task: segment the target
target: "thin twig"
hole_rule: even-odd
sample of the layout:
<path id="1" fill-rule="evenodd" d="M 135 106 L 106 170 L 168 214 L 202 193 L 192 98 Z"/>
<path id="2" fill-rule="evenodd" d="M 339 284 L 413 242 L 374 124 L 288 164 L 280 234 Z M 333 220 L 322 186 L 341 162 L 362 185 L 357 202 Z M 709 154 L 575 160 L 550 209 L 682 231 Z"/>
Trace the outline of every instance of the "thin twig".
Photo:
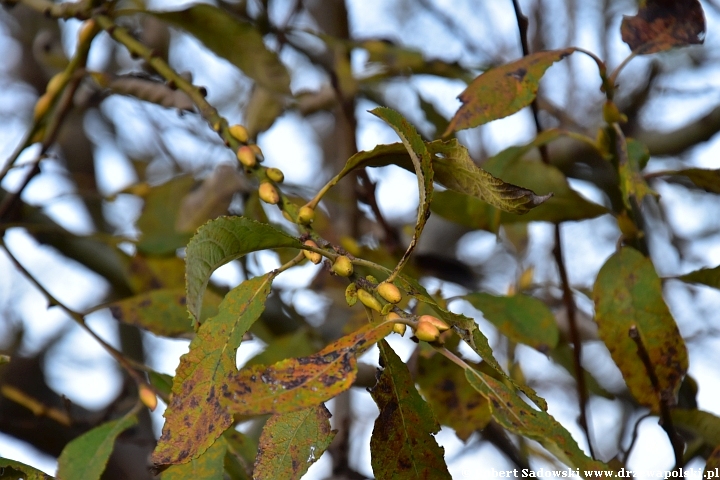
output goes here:
<path id="1" fill-rule="evenodd" d="M 553 252 L 560 276 L 564 304 L 567 312 L 567 316 L 570 329 L 570 336 L 573 343 L 573 359 L 579 406 L 579 423 L 585 435 L 591 458 L 595 458 L 589 425 L 587 408 L 588 392 L 585 382 L 584 372 L 581 364 L 582 344 L 577 323 L 575 302 L 570 287 L 566 268 L 564 263 L 560 228 L 560 224 L 555 224 L 554 234 L 555 240 L 555 246 Z M 518 0 L 512 0 L 518 26 L 523 56 L 529 55 L 528 39 L 527 39 L 528 21 L 521 11 Z M 540 123 L 537 96 L 531 104 L 532 112 L 537 134 L 541 134 L 543 130 Z M 543 163 L 550 165 L 550 157 L 546 144 L 538 146 Z"/>
<path id="2" fill-rule="evenodd" d="M 674 427 L 670 412 L 670 404 L 672 397 L 671 393 L 663 390 L 660 386 L 658 378 L 648 352 L 641 337 L 636 325 L 632 325 L 628 331 L 628 335 L 636 343 L 638 356 L 644 365 L 650 381 L 657 398 L 660 408 L 661 426 L 666 433 L 672 446 L 676 461 L 674 469 L 678 469 L 684 465 L 684 447 L 682 439 Z"/>

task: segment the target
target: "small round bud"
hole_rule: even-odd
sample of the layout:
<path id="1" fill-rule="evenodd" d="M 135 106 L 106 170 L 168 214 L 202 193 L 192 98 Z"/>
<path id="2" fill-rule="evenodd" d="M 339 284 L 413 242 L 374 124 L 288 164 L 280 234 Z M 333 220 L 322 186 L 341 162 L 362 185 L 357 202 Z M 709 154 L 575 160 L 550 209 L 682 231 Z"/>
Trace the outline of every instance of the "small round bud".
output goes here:
<path id="1" fill-rule="evenodd" d="M 138 396 L 142 403 L 152 411 L 154 411 L 157 406 L 157 397 L 155 393 L 149 386 L 145 384 L 140 384 L 138 392 Z"/>
<path id="2" fill-rule="evenodd" d="M 318 264 L 321 262 L 322 258 L 321 254 L 319 253 L 307 250 L 303 250 L 304 256 L 314 264 Z M 312 240 L 308 240 L 304 242 L 304 246 L 305 245 L 313 247 L 318 248 L 318 245 Z"/>
<path id="3" fill-rule="evenodd" d="M 339 256 L 335 261 L 332 267 L 332 271 L 341 276 L 346 277 L 350 276 L 353 271 L 353 266 L 351 260 L 346 256 Z"/>
<path id="4" fill-rule="evenodd" d="M 283 218 L 290 222 L 293 222 L 293 220 L 289 213 L 288 212 L 283 210 L 282 212 Z"/>
<path id="5" fill-rule="evenodd" d="M 249 168 L 253 168 L 257 163 L 255 154 L 250 147 L 246 146 L 241 146 L 237 152 L 237 158 L 245 167 Z"/>
<path id="6" fill-rule="evenodd" d="M 266 176 L 271 180 L 274 182 L 278 183 L 282 183 L 284 180 L 284 175 L 282 171 L 280 169 L 270 167 L 272 168 L 267 168 L 266 172 Z"/>
<path id="7" fill-rule="evenodd" d="M 57 94 L 60 90 L 62 85 L 64 82 L 65 76 L 63 72 L 62 72 L 53 76 L 49 81 L 46 87 L 46 93 L 53 96 Z"/>
<path id="8" fill-rule="evenodd" d="M 357 294 L 357 285 L 354 283 L 350 283 L 345 291 L 345 298 L 347 303 L 350 307 L 354 306 L 358 299 Z"/>
<path id="9" fill-rule="evenodd" d="M 403 337 L 407 327 L 405 323 L 395 323 L 393 326 L 393 332 L 400 334 Z"/>
<path id="10" fill-rule="evenodd" d="M 237 124 L 230 126 L 228 130 L 231 136 L 232 136 L 240 142 L 243 143 L 247 143 L 249 137 L 247 129 L 244 126 Z"/>
<path id="11" fill-rule="evenodd" d="M 383 282 L 377 287 L 377 291 L 380 296 L 387 301 L 393 304 L 397 304 L 402 298 L 400 290 L 392 283 Z"/>
<path id="12" fill-rule="evenodd" d="M 276 189 L 270 182 L 264 182 L 260 184 L 258 191 L 259 197 L 262 201 L 273 205 L 279 203 L 280 199 L 279 193 Z"/>
<path id="13" fill-rule="evenodd" d="M 358 289 L 357 295 L 359 300 L 367 307 L 379 312 L 382 310 L 382 306 L 378 300 L 370 293 L 363 289 Z"/>
<path id="14" fill-rule="evenodd" d="M 448 324 L 442 320 L 438 318 L 431 315 L 421 315 L 418 320 L 419 323 L 428 323 L 432 325 L 440 331 L 445 331 L 450 328 Z"/>
<path id="15" fill-rule="evenodd" d="M 440 331 L 436 326 L 429 322 L 424 321 L 420 321 L 414 333 L 417 338 L 422 341 L 430 342 L 434 342 L 439 339 Z"/>
<path id="16" fill-rule="evenodd" d="M 314 221 L 315 215 L 315 210 L 311 207 L 305 205 L 299 209 L 298 216 L 298 223 L 304 225 L 308 225 Z"/>

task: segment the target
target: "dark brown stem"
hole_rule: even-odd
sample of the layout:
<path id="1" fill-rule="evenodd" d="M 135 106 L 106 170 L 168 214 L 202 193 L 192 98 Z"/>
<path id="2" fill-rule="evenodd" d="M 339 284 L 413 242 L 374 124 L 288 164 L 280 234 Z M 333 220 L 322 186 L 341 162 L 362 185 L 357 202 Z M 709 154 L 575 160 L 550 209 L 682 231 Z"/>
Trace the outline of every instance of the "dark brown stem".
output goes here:
<path id="1" fill-rule="evenodd" d="M 672 393 L 662 390 L 652 362 L 642 339 L 636 325 L 632 325 L 628 331 L 628 335 L 636 343 L 638 356 L 644 365 L 654 391 L 657 397 L 660 409 L 661 426 L 666 433 L 671 443 L 676 460 L 675 469 L 681 468 L 684 464 L 684 443 L 682 439 L 675 429 L 672 420 L 670 412 L 670 404 L 672 400 Z"/>
<path id="2" fill-rule="evenodd" d="M 560 225 L 556 224 L 554 229 L 555 245 L 553 251 L 560 277 L 563 296 L 563 302 L 567 312 L 571 340 L 573 344 L 573 360 L 580 414 L 579 415 L 579 423 L 585 435 L 591 457 L 595 458 L 593 445 L 589 428 L 587 407 L 588 395 L 583 368 L 581 363 L 582 345 L 577 324 L 576 307 L 564 262 L 561 238 Z M 529 52 L 527 35 L 528 27 L 528 19 L 521 12 L 518 0 L 512 0 L 519 30 L 523 56 L 527 56 Z M 534 121 L 538 135 L 543 131 L 540 123 L 537 96 L 531 104 Z M 547 146 L 544 144 L 538 147 L 543 163 L 550 166 L 550 158 Z"/>

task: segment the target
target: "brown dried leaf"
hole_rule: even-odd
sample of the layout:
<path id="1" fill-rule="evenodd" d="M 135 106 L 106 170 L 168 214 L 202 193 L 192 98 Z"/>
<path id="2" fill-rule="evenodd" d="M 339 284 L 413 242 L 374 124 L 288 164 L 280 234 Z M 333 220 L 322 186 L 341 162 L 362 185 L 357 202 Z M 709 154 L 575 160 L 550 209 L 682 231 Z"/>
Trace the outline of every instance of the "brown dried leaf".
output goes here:
<path id="1" fill-rule="evenodd" d="M 702 8 L 698 0 L 646 0 L 641 7 L 636 16 L 624 16 L 621 28 L 622 39 L 634 51 L 640 54 L 649 54 L 694 44 L 703 44 L 706 31 L 706 25 Z"/>

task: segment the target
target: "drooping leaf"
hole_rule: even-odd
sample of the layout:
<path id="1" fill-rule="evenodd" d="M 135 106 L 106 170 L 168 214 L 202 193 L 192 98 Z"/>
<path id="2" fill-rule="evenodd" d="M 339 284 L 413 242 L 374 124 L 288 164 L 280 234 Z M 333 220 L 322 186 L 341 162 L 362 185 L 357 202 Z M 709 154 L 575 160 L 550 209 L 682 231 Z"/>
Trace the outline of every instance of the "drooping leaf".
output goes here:
<path id="1" fill-rule="evenodd" d="M 428 304 L 443 320 L 449 324 L 465 343 L 487 363 L 498 375 L 528 396 L 540 409 L 547 410 L 547 402 L 530 387 L 526 385 L 520 385 L 508 376 L 494 357 L 492 350 L 487 339 L 479 329 L 477 324 L 474 320 L 463 315 L 451 312 L 436 302 L 416 280 L 400 275 L 397 280 L 400 287 L 412 297 L 421 302 Z"/>
<path id="2" fill-rule="evenodd" d="M 442 60 L 426 59 L 421 51 L 385 41 L 377 40 L 368 40 L 356 45 L 368 51 L 368 62 L 373 67 L 383 67 L 383 73 L 377 76 L 370 77 L 374 80 L 378 77 L 414 74 L 427 74 L 450 78 L 457 78 L 469 82 L 473 77 L 471 73 L 456 62 L 450 63 Z"/>
<path id="3" fill-rule="evenodd" d="M 155 290 L 118 301 L 107 305 L 115 319 L 124 323 L 137 326 L 160 336 L 175 337 L 195 333 L 187 314 L 185 288 L 176 288 Z M 217 295 L 211 292 L 203 297 L 202 319 L 206 319 L 216 314 L 221 298 Z"/>
<path id="4" fill-rule="evenodd" d="M 533 409 L 518 396 L 502 383 L 483 373 L 467 368 L 465 372 L 466 378 L 475 389 L 488 399 L 493 419 L 504 428 L 513 433 L 537 441 L 564 463 L 573 468 L 604 471 L 609 470 L 608 466 L 585 455 L 567 430 L 550 415 L 546 412 Z"/>
<path id="5" fill-rule="evenodd" d="M 659 413 L 661 397 L 672 398 L 676 395 L 688 367 L 687 351 L 683 340 L 663 298 L 661 284 L 651 261 L 632 248 L 626 247 L 609 258 L 599 272 L 593 292 L 599 335 L 609 350 L 614 361 L 621 371 L 629 390 L 639 403 L 650 408 Z M 651 382 L 648 371 L 639 354 L 637 344 L 629 335 L 630 327 L 635 327 L 649 357 L 660 391 L 656 392 Z"/>
<path id="6" fill-rule="evenodd" d="M 313 339 L 308 328 L 300 328 L 294 333 L 278 337 L 270 341 L 264 351 L 248 360 L 245 367 L 256 365 L 270 365 L 289 358 L 293 358 L 309 356 L 318 349 L 313 347 Z"/>
<path id="7" fill-rule="evenodd" d="M 244 116 L 245 120 L 244 124 L 247 129 L 250 138 L 256 138 L 258 134 L 268 130 L 273 124 L 279 116 L 283 114 L 285 107 L 285 103 L 282 96 L 257 84 L 253 89 L 249 100 L 245 108 Z"/>
<path id="8" fill-rule="evenodd" d="M 254 439 L 231 428 L 226 431 L 223 435 L 227 443 L 227 451 L 225 461 L 225 469 L 232 479 L 237 480 L 251 480 L 253 475 L 254 463 L 257 455 L 258 447 L 257 443 Z"/>
<path id="9" fill-rule="evenodd" d="M 0 457 L 0 475 L 3 480 L 50 480 L 54 478 L 35 468 L 17 461 Z"/>
<path id="10" fill-rule="evenodd" d="M 640 172 L 640 163 L 645 159 L 650 157 L 646 147 L 638 141 L 631 139 L 627 139 L 626 143 L 621 141 L 619 159 L 618 173 L 620 178 L 620 187 L 625 205 L 628 210 L 632 208 L 631 198 L 635 198 L 639 204 L 647 196 L 657 196 L 657 193 L 652 190 L 643 177 Z"/>
<path id="11" fill-rule="evenodd" d="M 330 444 L 337 431 L 331 429 L 329 420 L 331 415 L 324 403 L 298 411 L 274 415 L 265 424 L 260 440 L 259 449 L 253 475 L 256 480 L 273 480 L 278 479 L 299 480 L 307 471 L 310 466 L 317 461 Z"/>
<path id="12" fill-rule="evenodd" d="M 475 164 L 472 160 L 467 149 L 454 138 L 447 142 L 435 141 L 429 147 L 435 156 L 433 163 L 437 181 L 452 190 L 478 198 L 503 211 L 522 215 L 541 204 L 552 196 L 552 192 L 542 196 L 535 195 L 531 190 L 507 183 L 495 177 Z"/>
<path id="13" fill-rule="evenodd" d="M 92 480 L 99 479 L 104 471 L 108 460 L 112 452 L 116 438 L 123 432 L 137 423 L 137 418 L 132 415 L 105 423 L 83 434 L 66 445 L 58 459 L 58 468 L 57 477 L 63 479 L 82 479 Z"/>
<path id="14" fill-rule="evenodd" d="M 542 352 L 546 353 L 557 345 L 559 333 L 554 315 L 543 302 L 535 298 L 520 294 L 506 297 L 495 296 L 490 294 L 477 292 L 466 295 L 462 297 L 483 313 L 484 317 L 498 328 L 502 333 L 515 342 L 526 344 Z"/>
<path id="15" fill-rule="evenodd" d="M 185 196 L 189 192 L 195 181 L 191 176 L 180 176 L 160 185 L 152 187 L 146 198 L 142 213 L 137 222 L 137 226 L 141 233 L 137 246 L 139 252 L 154 255 L 174 255 L 178 248 L 185 247 L 192 233 L 176 231 L 176 224 L 178 213 L 177 207 Z"/>
<path id="16" fill-rule="evenodd" d="M 378 107 L 370 112 L 389 124 L 397 133 L 411 158 L 418 181 L 419 199 L 418 215 L 413 237 L 405 253 L 394 270 L 394 274 L 400 271 L 410 257 L 429 217 L 433 191 L 433 171 L 432 160 L 424 142 L 413 126 L 397 112 L 391 109 L 383 107 Z"/>
<path id="17" fill-rule="evenodd" d="M 228 377 L 227 384 L 223 386 L 223 402 L 232 414 L 254 415 L 292 412 L 319 404 L 350 388 L 357 374 L 357 356 L 369 348 L 392 331 L 392 321 L 379 324 L 369 324 L 355 332 L 339 339 L 317 353 L 307 357 L 287 359 L 270 366 L 252 366 Z"/>
<path id="18" fill-rule="evenodd" d="M 252 23 L 241 20 L 214 6 L 206 4 L 198 4 L 182 11 L 164 12 L 147 12 L 184 30 L 196 37 L 209 49 L 219 56 L 224 58 L 234 65 L 259 84 L 268 89 L 280 93 L 290 93 L 290 80 L 288 72 L 275 53 L 266 48 L 261 34 Z"/>
<path id="19" fill-rule="evenodd" d="M 510 115 L 531 104 L 536 96 L 540 80 L 546 71 L 551 65 L 573 53 L 575 48 L 567 48 L 562 50 L 546 51 L 534 53 L 508 64 L 493 68 L 484 72 L 471 83 L 458 97 L 463 104 L 456 113 L 443 135 L 444 138 L 454 131 L 475 127 Z"/>
<path id="20" fill-rule="evenodd" d="M 438 192 L 435 193 L 431 209 L 433 213 L 445 219 L 472 229 L 480 229 L 495 232 L 498 230 L 500 219 L 500 212 L 492 206 L 485 202 L 475 197 L 449 190 Z"/>
<path id="21" fill-rule="evenodd" d="M 165 398 L 169 398 L 172 390 L 173 378 L 171 375 L 166 374 L 154 371 L 155 370 L 148 370 L 148 379 L 150 383 L 153 387 L 157 389 L 160 394 L 165 396 Z"/>
<path id="22" fill-rule="evenodd" d="M 670 176 L 670 181 L 679 181 L 678 177 L 683 177 L 689 180 L 696 186 L 707 192 L 720 194 L 720 169 L 711 170 L 709 169 L 689 168 L 691 169 L 685 169 L 670 171 L 653 172 L 652 177 L 665 176 Z"/>
<path id="23" fill-rule="evenodd" d="M 383 369 L 379 376 L 377 383 L 370 391 L 380 411 L 374 425 L 370 444 L 373 473 L 378 480 L 393 479 L 451 479 L 444 460 L 444 449 L 437 444 L 434 435 L 441 429 L 431 409 L 416 390 L 413 379 L 407 367 L 387 343 L 383 341 L 379 345 L 381 353 L 381 365 Z"/>
<path id="24" fill-rule="evenodd" d="M 678 277 L 677 278 L 685 282 L 703 284 L 720 290 L 720 265 L 712 268 L 703 268 Z"/>
<path id="25" fill-rule="evenodd" d="M 192 479 L 223 480 L 224 468 L 224 460 L 228 447 L 227 443 L 221 435 L 211 446 L 200 455 L 186 463 L 170 466 L 161 475 L 162 480 L 183 480 Z"/>
<path id="26" fill-rule="evenodd" d="M 173 384 L 171 401 L 164 414 L 165 422 L 162 435 L 153 454 L 153 463 L 160 465 L 185 463 L 202 454 L 232 423 L 232 415 L 219 403 L 220 387 L 228 375 L 236 371 L 235 361 L 236 353 L 244 334 L 263 312 L 266 299 L 271 289 L 271 275 L 267 274 L 247 280 L 229 292 L 220 305 L 218 315 L 201 324 L 198 331 L 189 348 L 189 352 L 181 357 Z"/>
<path id="27" fill-rule="evenodd" d="M 211 274 L 219 267 L 235 259 L 252 252 L 271 248 L 288 247 L 300 248 L 301 244 L 297 239 L 286 234 L 267 224 L 262 223 L 243 217 L 220 217 L 207 223 L 200 228 L 188 244 L 186 254 L 186 281 L 188 310 L 195 319 L 199 318 L 203 295 Z"/>
<path id="28" fill-rule="evenodd" d="M 436 417 L 441 424 L 453 428 L 460 439 L 466 441 L 475 432 L 484 429 L 491 419 L 489 407 L 487 400 L 468 384 L 463 370 L 443 356 L 436 354 L 429 358 L 420 355 L 418 362 L 418 370 L 417 381 L 424 398 L 428 401 Z"/>
<path id="29" fill-rule="evenodd" d="M 720 446 L 720 418 L 712 413 L 695 409 L 683 409 L 675 408 L 670 411 L 672 420 L 674 426 L 682 427 L 690 431 L 702 439 L 703 443 L 711 448 Z"/>
<path id="30" fill-rule="evenodd" d="M 664 51 L 672 48 L 703 43 L 706 31 L 704 14 L 699 0 L 644 0 L 636 16 L 624 16 L 621 26 L 622 39 L 634 51 L 641 54 L 649 54 Z"/>

